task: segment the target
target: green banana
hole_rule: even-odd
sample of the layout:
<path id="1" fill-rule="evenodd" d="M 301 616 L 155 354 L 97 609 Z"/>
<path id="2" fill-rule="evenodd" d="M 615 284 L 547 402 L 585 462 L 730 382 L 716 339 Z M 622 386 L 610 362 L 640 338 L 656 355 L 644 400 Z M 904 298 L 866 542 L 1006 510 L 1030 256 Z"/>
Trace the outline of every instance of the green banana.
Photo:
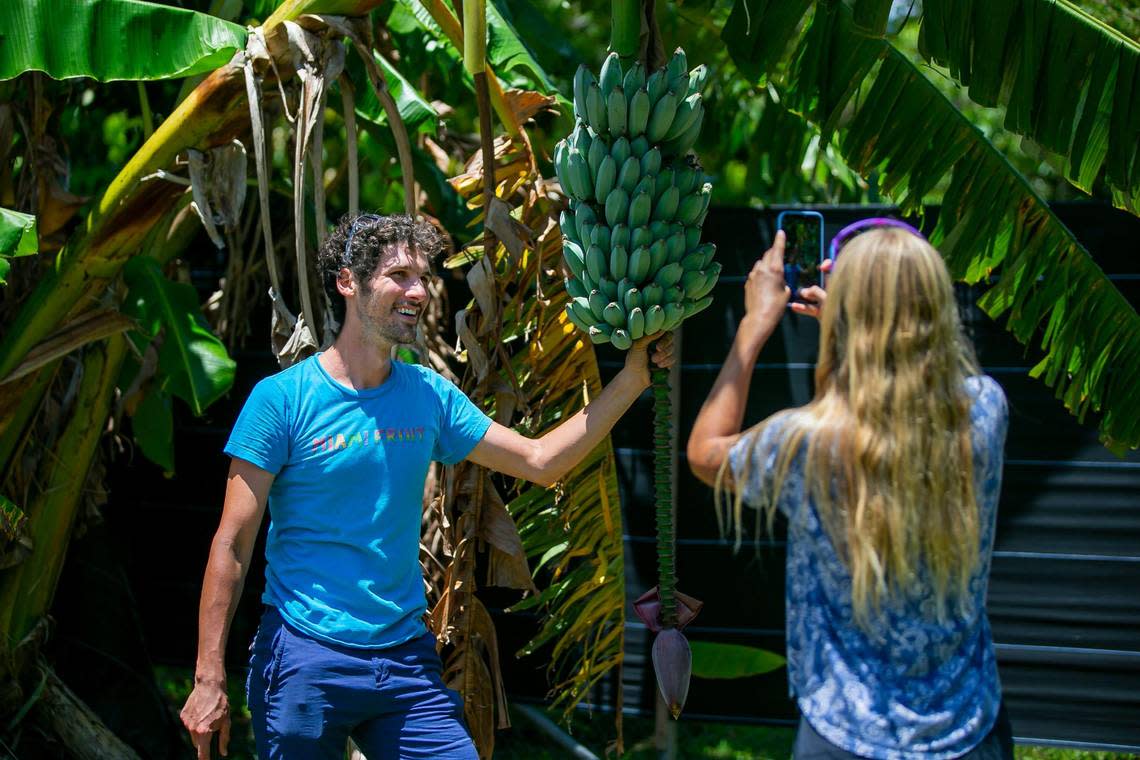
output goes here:
<path id="1" fill-rule="evenodd" d="M 703 252 L 696 250 L 684 256 L 681 260 L 682 267 L 686 272 L 697 271 L 701 271 L 705 266 Z"/>
<path id="2" fill-rule="evenodd" d="M 668 84 L 668 77 L 664 69 L 658 69 L 651 74 L 647 79 L 646 88 L 652 105 L 656 103 L 665 93 L 669 89 Z"/>
<path id="3" fill-rule="evenodd" d="M 597 139 L 592 141 L 587 152 L 584 153 L 587 159 L 587 165 L 590 171 L 591 183 L 596 184 L 599 171 L 603 160 L 608 154 L 608 147 L 605 140 L 601 139 Z"/>
<path id="4" fill-rule="evenodd" d="M 601 329 L 595 325 L 591 325 L 588 330 L 588 335 L 593 344 L 604 344 L 611 341 L 611 334 Z"/>
<path id="5" fill-rule="evenodd" d="M 592 319 L 587 321 L 580 318 L 572 307 L 572 304 L 567 304 L 565 311 L 567 318 L 577 327 L 584 332 L 588 332 L 590 327 L 593 323 Z"/>
<path id="6" fill-rule="evenodd" d="M 628 332 L 631 339 L 635 341 L 641 338 L 645 333 L 645 317 L 643 311 L 639 308 L 634 308 L 628 312 L 627 321 Z"/>
<path id="7" fill-rule="evenodd" d="M 704 116 L 704 111 L 702 107 L 691 126 L 679 137 L 671 141 L 664 143 L 663 148 L 671 154 L 680 156 L 686 153 L 695 143 L 699 135 Z"/>
<path id="8" fill-rule="evenodd" d="M 597 245 L 591 244 L 587 250 L 585 255 L 586 271 L 593 282 L 600 282 L 606 271 L 606 262 L 604 254 L 601 248 Z"/>
<path id="9" fill-rule="evenodd" d="M 685 240 L 683 232 L 679 231 L 675 231 L 666 239 L 667 261 L 671 263 L 681 260 L 685 253 Z"/>
<path id="10" fill-rule="evenodd" d="M 666 65 L 666 72 L 670 85 L 670 89 L 674 89 L 679 81 L 683 78 L 687 87 L 688 75 L 687 56 L 682 48 L 677 47 L 674 52 L 672 57 Z"/>
<path id="11" fill-rule="evenodd" d="M 667 141 L 677 138 L 687 130 L 697 116 L 699 111 L 703 109 L 701 93 L 693 93 L 680 102 L 677 107 L 671 127 L 662 138 Z"/>
<path id="12" fill-rule="evenodd" d="M 621 167 L 618 175 L 617 184 L 627 191 L 627 193 L 633 193 L 641 176 L 641 165 L 637 158 L 631 155 L 624 163 Z"/>
<path id="13" fill-rule="evenodd" d="M 581 278 L 583 272 L 585 268 L 584 254 L 581 245 L 564 237 L 563 242 L 563 255 L 568 267 L 576 278 Z"/>
<path id="14" fill-rule="evenodd" d="M 705 83 L 707 79 L 708 69 L 704 63 L 696 67 L 689 72 L 689 91 L 694 93 L 703 91 Z"/>
<path id="15" fill-rule="evenodd" d="M 709 306 L 713 300 L 711 296 L 707 296 L 697 301 L 691 301 L 684 304 L 684 318 L 689 318 L 703 310 Z"/>
<path id="16" fill-rule="evenodd" d="M 599 288 L 608 301 L 616 300 L 618 294 L 616 284 L 613 280 L 604 277 L 599 280 Z"/>
<path id="17" fill-rule="evenodd" d="M 694 225 L 703 207 L 703 200 L 700 193 L 693 193 L 685 196 L 680 202 L 677 210 L 676 217 L 678 221 L 685 225 Z"/>
<path id="18" fill-rule="evenodd" d="M 648 121 L 645 134 L 651 144 L 660 143 L 672 124 L 677 106 L 677 100 L 672 92 L 666 92 L 654 105 Z"/>
<path id="19" fill-rule="evenodd" d="M 615 226 L 619 223 L 625 221 L 629 212 L 630 201 L 628 193 L 620 187 L 611 190 L 605 199 L 605 215 L 606 223 L 611 227 Z"/>
<path id="20" fill-rule="evenodd" d="M 596 321 L 589 302 L 588 298 L 582 297 L 575 297 L 570 301 L 568 305 L 576 317 L 588 325 L 592 324 Z"/>
<path id="21" fill-rule="evenodd" d="M 661 306 L 656 304 L 649 307 L 645 312 L 645 334 L 652 335 L 659 332 L 664 324 L 665 320 L 665 311 Z"/>
<path id="22" fill-rule="evenodd" d="M 605 307 L 604 314 L 605 321 L 616 328 L 624 326 L 626 322 L 626 313 L 619 304 L 615 302 L 611 302 Z"/>
<path id="23" fill-rule="evenodd" d="M 609 267 L 610 275 L 615 278 L 620 279 L 626 276 L 629 258 L 625 248 L 621 246 L 616 245 L 612 247 L 610 254 Z"/>
<path id="24" fill-rule="evenodd" d="M 610 154 L 614 159 L 617 166 L 622 166 L 626 160 L 631 154 L 631 146 L 629 140 L 623 136 L 616 139 L 610 149 Z"/>
<path id="25" fill-rule="evenodd" d="M 553 157 L 556 175 L 557 176 L 565 194 L 568 196 L 572 195 L 569 177 L 568 158 L 569 148 L 565 140 L 556 144 Z"/>
<path id="26" fill-rule="evenodd" d="M 667 167 L 658 173 L 656 180 L 656 187 L 655 200 L 659 198 L 667 189 L 673 186 L 674 171 L 671 167 Z"/>
<path id="27" fill-rule="evenodd" d="M 590 240 L 589 233 L 589 229 L 584 229 L 596 222 L 596 215 L 590 204 L 586 203 L 579 203 L 575 201 L 570 205 L 573 212 L 574 226 L 577 233 L 577 240 L 580 242 L 587 242 Z"/>
<path id="28" fill-rule="evenodd" d="M 674 329 L 684 319 L 685 313 L 684 307 L 678 303 L 666 303 L 663 308 L 665 315 L 665 319 L 662 328 L 665 331 Z"/>
<path id="29" fill-rule="evenodd" d="M 630 95 L 645 85 L 645 69 L 643 64 L 639 61 L 634 63 L 625 74 L 622 82 L 622 86 L 625 92 Z"/>
<path id="30" fill-rule="evenodd" d="M 588 168 L 585 157 L 576 148 L 571 148 L 568 153 L 567 161 L 568 167 L 568 178 L 570 182 L 569 192 L 579 200 L 585 200 L 592 197 L 592 185 Z"/>
<path id="31" fill-rule="evenodd" d="M 568 209 L 563 209 L 559 215 L 559 226 L 564 238 L 576 243 L 581 243 L 577 235 L 577 231 L 572 212 Z"/>
<path id="32" fill-rule="evenodd" d="M 596 83 L 594 76 L 587 66 L 583 64 L 578 67 L 573 82 L 574 114 L 580 120 L 585 121 L 587 117 L 586 112 L 586 95 L 590 85 Z"/>
<path id="33" fill-rule="evenodd" d="M 627 102 L 623 88 L 619 85 L 612 90 L 607 97 L 607 117 L 610 135 L 624 135 L 627 131 Z"/>
<path id="34" fill-rule="evenodd" d="M 666 221 L 671 221 L 674 217 L 676 213 L 679 201 L 679 192 L 677 188 L 671 186 L 662 193 L 655 206 L 652 217 L 655 220 Z"/>
<path id="35" fill-rule="evenodd" d="M 599 74 L 599 84 L 603 94 L 608 95 L 613 89 L 621 84 L 623 77 L 619 56 L 616 52 L 611 52 L 604 61 Z"/>
<path id="36" fill-rule="evenodd" d="M 588 293 L 585 289 L 580 279 L 572 278 L 565 281 L 565 287 L 568 294 L 573 298 L 579 298 L 587 299 Z"/>
<path id="37" fill-rule="evenodd" d="M 665 221 L 655 220 L 648 225 L 655 241 L 667 239 L 667 238 L 671 233 L 670 225 Z"/>
<path id="38" fill-rule="evenodd" d="M 615 247 L 619 246 L 628 249 L 630 248 L 631 236 L 630 228 L 624 224 L 620 224 L 611 229 L 611 247 Z"/>
<path id="39" fill-rule="evenodd" d="M 661 304 L 664 293 L 663 289 L 658 285 L 652 283 L 644 286 L 641 290 L 643 302 L 643 305 L 651 307 Z"/>
<path id="40" fill-rule="evenodd" d="M 610 302 L 600 290 L 595 289 L 591 291 L 588 297 L 588 302 L 591 313 L 594 315 L 594 322 L 596 323 L 604 321 L 604 312 L 605 306 Z"/>
<path id="41" fill-rule="evenodd" d="M 669 263 L 658 269 L 653 281 L 663 288 L 668 289 L 679 282 L 684 271 L 680 263 Z"/>
<path id="42" fill-rule="evenodd" d="M 655 176 L 661 171 L 662 159 L 660 151 L 655 148 L 649 150 L 640 157 L 640 166 L 641 174 L 651 176 Z"/>
<path id="43" fill-rule="evenodd" d="M 668 263 L 667 258 L 667 251 L 665 239 L 659 238 L 649 247 L 651 260 L 650 272 L 655 273 Z"/>
<path id="44" fill-rule="evenodd" d="M 617 175 L 617 166 L 612 156 L 606 154 L 601 161 L 598 169 L 594 184 L 594 191 L 593 198 L 599 203 L 606 203 L 611 192 L 614 188 Z"/>
<path id="45" fill-rule="evenodd" d="M 705 279 L 703 286 L 688 294 L 690 298 L 700 299 L 706 296 L 717 283 L 723 266 L 718 262 L 714 262 L 704 271 Z"/>
<path id="46" fill-rule="evenodd" d="M 643 174 L 633 192 L 633 196 L 644 192 L 650 199 L 650 211 L 652 208 L 652 200 L 655 196 L 656 181 L 653 175 L 649 174 Z"/>
<path id="47" fill-rule="evenodd" d="M 652 209 L 652 196 L 645 192 L 635 192 L 633 199 L 630 203 L 628 221 L 630 228 L 637 228 L 645 225 L 649 222 Z"/>
<path id="48" fill-rule="evenodd" d="M 635 287 L 626 288 L 623 298 L 623 303 L 627 313 L 631 313 L 633 309 L 641 307 L 642 303 L 642 296 L 639 290 Z"/>
<path id="49" fill-rule="evenodd" d="M 596 134 L 601 135 L 607 131 L 607 114 L 606 99 L 599 85 L 595 84 L 589 87 L 586 98 L 587 112 L 587 124 L 593 129 Z"/>
<path id="50" fill-rule="evenodd" d="M 692 168 L 687 166 L 675 172 L 674 183 L 682 197 L 686 196 L 694 192 L 699 192 L 698 184 L 701 179 L 701 173 Z"/>
<path id="51" fill-rule="evenodd" d="M 638 137 L 644 134 L 648 123 L 651 111 L 650 94 L 642 87 L 636 91 L 631 97 L 628 108 L 628 131 L 631 136 Z"/>
<path id="52" fill-rule="evenodd" d="M 694 225 L 692 226 L 686 226 L 685 231 L 686 248 L 689 250 L 694 250 L 699 244 L 701 231 L 700 227 Z"/>
<path id="53" fill-rule="evenodd" d="M 627 269 L 627 277 L 632 281 L 638 284 L 643 283 L 650 273 L 651 261 L 651 256 L 649 248 L 642 246 L 634 249 L 630 257 L 629 265 Z"/>
<path id="54" fill-rule="evenodd" d="M 706 243 L 697 247 L 690 255 L 700 255 L 701 260 L 697 268 L 702 270 L 707 268 L 712 261 L 715 251 L 715 245 L 710 243 Z"/>
<path id="55" fill-rule="evenodd" d="M 585 156 L 593 142 L 593 138 L 588 127 L 583 124 L 578 124 L 570 136 L 570 143 L 567 147 L 577 147 Z"/>
<path id="56" fill-rule="evenodd" d="M 640 159 L 649 149 L 649 144 L 643 135 L 636 137 L 630 142 L 631 154 L 638 157 Z"/>
<path id="57" fill-rule="evenodd" d="M 668 303 L 680 304 L 685 300 L 684 295 L 685 297 L 684 291 L 677 285 L 664 287 L 663 302 Z"/>
<path id="58" fill-rule="evenodd" d="M 634 249 L 643 246 L 647 246 L 653 243 L 653 237 L 648 226 L 639 226 L 632 229 L 630 247 Z M 632 202 L 631 204 L 631 214 L 632 212 Z"/>
<path id="59" fill-rule="evenodd" d="M 683 272 L 680 282 L 682 288 L 685 292 L 687 297 L 691 299 L 696 298 L 696 294 L 704 285 L 706 281 L 706 277 L 704 271 L 687 271 Z"/>
<path id="60" fill-rule="evenodd" d="M 594 226 L 591 232 L 590 245 L 596 246 L 605 254 L 610 250 L 611 244 L 611 231 L 609 227 L 605 225 L 600 224 Z"/>
<path id="61" fill-rule="evenodd" d="M 610 340 L 614 346 L 620 350 L 627 350 L 631 347 L 633 342 L 628 333 L 624 329 L 616 328 L 610 337 Z"/>

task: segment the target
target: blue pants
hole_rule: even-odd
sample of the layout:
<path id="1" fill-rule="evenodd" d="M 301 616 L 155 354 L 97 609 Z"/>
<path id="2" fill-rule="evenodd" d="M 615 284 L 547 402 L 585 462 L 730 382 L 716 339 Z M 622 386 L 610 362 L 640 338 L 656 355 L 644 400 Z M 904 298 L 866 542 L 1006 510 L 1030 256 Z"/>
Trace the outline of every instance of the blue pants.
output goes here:
<path id="1" fill-rule="evenodd" d="M 445 687 L 441 675 L 442 667 L 431 633 L 387 649 L 360 649 L 343 647 L 313 639 L 286 626 L 276 608 L 267 607 L 252 645 L 247 693 L 258 754 L 261 760 L 342 760 L 350 735 L 369 760 L 400 760 L 418 758 L 478 759 L 463 720 L 463 704 L 457 693 Z"/>

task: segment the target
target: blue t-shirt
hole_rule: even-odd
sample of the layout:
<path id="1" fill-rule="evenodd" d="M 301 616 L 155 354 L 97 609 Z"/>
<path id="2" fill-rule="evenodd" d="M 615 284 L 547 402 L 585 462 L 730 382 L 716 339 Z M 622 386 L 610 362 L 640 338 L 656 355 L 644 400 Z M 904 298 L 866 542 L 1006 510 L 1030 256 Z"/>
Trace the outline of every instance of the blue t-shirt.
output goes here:
<path id="1" fill-rule="evenodd" d="M 452 464 L 464 459 L 484 435 L 491 422 L 456 386 L 429 369 L 393 361 L 390 375 L 379 387 L 356 391 L 334 381 L 315 356 L 259 382 L 247 400 L 224 451 L 276 475 L 268 499 L 270 519 L 266 549 L 266 585 L 263 601 L 278 608 L 287 623 L 316 638 L 351 647 L 384 647 L 399 644 L 424 633 L 425 592 L 418 557 L 423 494 L 430 461 Z"/>
<path id="2" fill-rule="evenodd" d="M 1001 387 L 988 376 L 968 378 L 975 493 L 980 513 L 980 563 L 969 583 L 970 611 L 962 617 L 951 612 L 945 622 L 937 621 L 929 587 L 897 602 L 887 602 L 868 632 L 853 623 L 851 577 L 822 524 L 813 500 L 805 500 L 804 447 L 792 462 L 777 507 L 789 518 L 786 570 L 787 664 L 790 689 L 808 723 L 829 742 L 856 755 L 884 760 L 952 758 L 966 753 L 982 740 L 994 725 L 1002 696 L 985 604 L 1008 419 L 1007 403 Z M 746 460 L 751 457 L 748 481 L 742 484 L 744 501 L 756 506 L 775 469 L 775 453 L 768 444 L 779 439 L 781 425 L 779 419 L 767 427 L 758 447 L 747 435 L 730 451 L 730 463 L 739 484 Z"/>

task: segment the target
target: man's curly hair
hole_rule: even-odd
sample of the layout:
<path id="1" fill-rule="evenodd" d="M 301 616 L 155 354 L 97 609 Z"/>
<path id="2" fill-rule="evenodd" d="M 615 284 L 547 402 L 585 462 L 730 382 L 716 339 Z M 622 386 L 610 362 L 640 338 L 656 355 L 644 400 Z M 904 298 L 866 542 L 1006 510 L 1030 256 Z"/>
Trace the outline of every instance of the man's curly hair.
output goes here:
<path id="1" fill-rule="evenodd" d="M 380 262 L 382 253 L 401 243 L 424 255 L 432 265 L 445 246 L 445 239 L 438 229 L 426 221 L 418 222 L 408 215 L 381 216 L 372 214 L 349 215 L 345 214 L 318 251 L 318 263 L 321 280 L 338 324 L 343 325 L 345 314 L 345 302 L 337 288 L 337 279 L 341 268 L 348 267 L 366 293 L 369 281 Z"/>

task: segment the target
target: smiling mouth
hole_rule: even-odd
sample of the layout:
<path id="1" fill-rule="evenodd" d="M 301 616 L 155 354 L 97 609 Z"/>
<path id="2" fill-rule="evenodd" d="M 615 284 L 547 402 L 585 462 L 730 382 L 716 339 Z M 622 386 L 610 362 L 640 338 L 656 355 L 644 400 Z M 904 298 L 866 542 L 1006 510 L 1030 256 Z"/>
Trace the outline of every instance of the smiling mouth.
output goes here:
<path id="1" fill-rule="evenodd" d="M 419 314 L 419 310 L 413 307 L 397 307 L 395 310 L 400 316 L 412 319 L 418 319 Z"/>

